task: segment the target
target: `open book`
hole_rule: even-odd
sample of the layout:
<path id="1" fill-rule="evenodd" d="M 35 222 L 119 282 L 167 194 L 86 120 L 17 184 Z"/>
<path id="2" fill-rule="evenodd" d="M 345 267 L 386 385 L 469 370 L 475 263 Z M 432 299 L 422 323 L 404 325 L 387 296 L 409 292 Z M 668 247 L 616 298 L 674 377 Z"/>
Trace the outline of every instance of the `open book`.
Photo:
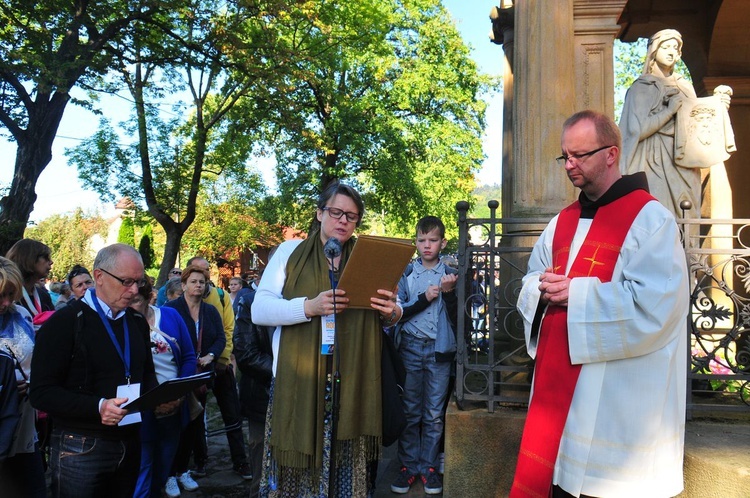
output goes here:
<path id="1" fill-rule="evenodd" d="M 404 270 L 412 258 L 416 248 L 410 240 L 376 236 L 360 235 L 357 240 L 339 281 L 337 287 L 346 291 L 346 295 L 349 299 L 349 308 L 370 309 L 370 297 L 382 297 L 376 293 L 378 289 L 394 290 Z"/>
<path id="2" fill-rule="evenodd" d="M 128 410 L 129 413 L 152 410 L 159 405 L 168 402 L 178 399 L 194 389 L 213 380 L 214 374 L 213 370 L 186 377 L 167 380 L 151 390 L 121 406 L 121 408 Z"/>

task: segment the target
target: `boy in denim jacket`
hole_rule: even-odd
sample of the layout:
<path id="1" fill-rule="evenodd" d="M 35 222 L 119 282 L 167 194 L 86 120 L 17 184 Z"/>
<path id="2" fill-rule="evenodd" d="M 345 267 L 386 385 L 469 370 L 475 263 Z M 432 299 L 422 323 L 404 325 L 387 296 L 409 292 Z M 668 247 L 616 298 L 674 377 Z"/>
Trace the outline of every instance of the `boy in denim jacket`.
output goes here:
<path id="1" fill-rule="evenodd" d="M 439 446 L 444 424 L 444 407 L 449 385 L 452 364 L 456 351 L 455 324 L 457 297 L 455 292 L 457 271 L 441 263 L 440 252 L 447 243 L 444 224 L 438 217 L 428 216 L 419 220 L 416 229 L 416 242 L 419 258 L 407 267 L 398 285 L 399 299 L 403 306 L 403 315 L 398 324 L 396 341 L 407 372 L 403 398 L 407 425 L 399 439 L 398 455 L 401 466 L 400 474 L 390 487 L 393 493 L 406 494 L 417 477 L 421 477 L 426 495 L 442 493 L 442 479 L 437 471 Z"/>

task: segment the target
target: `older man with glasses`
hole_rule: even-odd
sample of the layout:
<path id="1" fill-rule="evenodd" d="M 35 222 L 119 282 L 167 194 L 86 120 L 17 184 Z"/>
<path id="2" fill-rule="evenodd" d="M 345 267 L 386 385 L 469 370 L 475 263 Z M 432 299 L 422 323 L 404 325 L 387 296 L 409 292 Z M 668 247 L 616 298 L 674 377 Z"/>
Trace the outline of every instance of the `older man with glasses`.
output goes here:
<path id="1" fill-rule="evenodd" d="M 114 244 L 99 251 L 94 262 L 93 276 L 97 287 L 88 289 L 81 299 L 58 311 L 44 324 L 37 334 L 32 367 L 34 375 L 29 395 L 33 406 L 48 413 L 54 422 L 51 444 L 52 493 L 54 497 L 78 497 L 113 496 L 132 497 L 140 463 L 139 417 L 127 417 L 122 405 L 157 385 L 149 340 L 149 326 L 144 317 L 128 307 L 145 282 L 142 259 L 135 249 L 123 244 Z"/>

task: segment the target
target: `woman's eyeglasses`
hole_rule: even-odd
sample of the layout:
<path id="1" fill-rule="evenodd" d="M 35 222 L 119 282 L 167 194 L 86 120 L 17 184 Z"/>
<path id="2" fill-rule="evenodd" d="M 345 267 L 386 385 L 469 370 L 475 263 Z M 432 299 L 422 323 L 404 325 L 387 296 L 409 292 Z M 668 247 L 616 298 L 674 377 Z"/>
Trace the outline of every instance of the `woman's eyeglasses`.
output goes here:
<path id="1" fill-rule="evenodd" d="M 360 217 L 359 213 L 350 212 L 344 211 L 340 209 L 332 207 L 325 207 L 321 210 L 327 211 L 332 218 L 337 219 L 341 219 L 341 217 L 345 215 L 348 222 L 354 223 L 359 221 Z"/>

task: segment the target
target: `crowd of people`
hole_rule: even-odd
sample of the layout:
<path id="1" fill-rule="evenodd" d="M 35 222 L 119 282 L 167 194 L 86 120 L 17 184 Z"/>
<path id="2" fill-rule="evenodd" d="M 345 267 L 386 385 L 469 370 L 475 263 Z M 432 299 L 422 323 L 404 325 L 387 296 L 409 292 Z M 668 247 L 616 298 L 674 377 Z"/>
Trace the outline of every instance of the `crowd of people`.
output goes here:
<path id="1" fill-rule="evenodd" d="M 184 268 L 173 268 L 165 285 L 155 292 L 138 252 L 129 245 L 113 244 L 98 251 L 91 272 L 79 265 L 72 268 L 65 283 L 70 293 L 58 307 L 42 284 L 53 264 L 49 248 L 41 242 L 23 238 L 0 261 L 0 488 L 22 497 L 180 496 L 182 490 L 196 490 L 207 466 L 205 411 L 208 390 L 212 391 L 222 416 L 234 472 L 251 482 L 250 497 L 372 497 L 379 458 L 394 400 L 386 390 L 385 351 L 394 346 L 404 394 L 394 398 L 402 419 L 397 430 L 399 473 L 389 489 L 403 495 L 420 479 L 425 494 L 443 493 L 439 455 L 456 351 L 458 273 L 440 257 L 447 243 L 443 221 L 431 215 L 421 218 L 415 228 L 416 256 L 393 289 L 378 289 L 367 307 L 350 306 L 346 291 L 336 284 L 350 259 L 365 209 L 360 193 L 337 180 L 324 189 L 317 202 L 314 227 L 307 239 L 284 242 L 274 250 L 258 283 L 232 277 L 228 293 L 210 282 L 210 263 L 203 257 L 190 258 Z M 536 360 L 531 401 L 511 496 L 673 496 L 681 491 L 685 400 L 687 273 L 674 217 L 650 195 L 644 173 L 622 176 L 618 168 L 622 140 L 612 119 L 587 110 L 573 116 L 564 124 L 559 162 L 581 194 L 578 200 L 555 217 L 533 250 L 517 306 L 524 322 L 528 351 Z M 148 410 L 129 413 L 126 403 L 165 381 L 212 371 L 211 382 Z M 627 422 L 644 413 L 661 423 L 632 426 Z M 249 445 L 243 431 L 243 419 L 249 423 Z M 479 318 L 465 306 L 470 320 Z"/>

